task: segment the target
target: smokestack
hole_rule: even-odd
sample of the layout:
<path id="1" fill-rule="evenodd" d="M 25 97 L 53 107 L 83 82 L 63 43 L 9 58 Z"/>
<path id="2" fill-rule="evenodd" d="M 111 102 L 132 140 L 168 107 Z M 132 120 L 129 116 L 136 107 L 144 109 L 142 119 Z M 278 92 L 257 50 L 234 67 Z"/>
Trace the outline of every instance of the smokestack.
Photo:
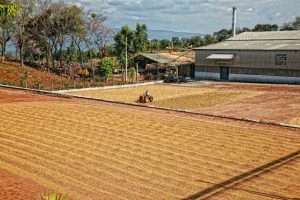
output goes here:
<path id="1" fill-rule="evenodd" d="M 237 7 L 233 7 L 233 9 L 232 7 L 233 11 L 232 26 L 232 32 L 234 38 L 236 35 L 236 24 L 237 16 L 236 18 L 237 14 Z"/>

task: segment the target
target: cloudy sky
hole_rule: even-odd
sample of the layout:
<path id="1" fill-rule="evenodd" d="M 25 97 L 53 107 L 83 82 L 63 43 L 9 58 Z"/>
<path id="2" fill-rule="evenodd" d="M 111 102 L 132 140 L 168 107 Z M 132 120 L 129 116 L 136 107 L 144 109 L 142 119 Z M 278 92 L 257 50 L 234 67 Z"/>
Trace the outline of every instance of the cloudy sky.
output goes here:
<path id="1" fill-rule="evenodd" d="M 238 6 L 238 12 L 237 23 L 238 27 L 252 27 L 258 23 L 275 23 L 280 25 L 285 22 L 290 21 L 296 16 L 300 16 L 300 0 L 81 0 L 72 2 L 78 5 L 82 6 L 91 11 L 104 13 L 108 18 L 107 22 L 111 27 L 118 28 L 125 24 L 129 24 L 132 28 L 137 22 L 146 23 L 149 29 L 156 30 L 168 30 L 201 33 L 211 33 L 222 28 L 231 28 L 231 20 L 232 6 Z"/>

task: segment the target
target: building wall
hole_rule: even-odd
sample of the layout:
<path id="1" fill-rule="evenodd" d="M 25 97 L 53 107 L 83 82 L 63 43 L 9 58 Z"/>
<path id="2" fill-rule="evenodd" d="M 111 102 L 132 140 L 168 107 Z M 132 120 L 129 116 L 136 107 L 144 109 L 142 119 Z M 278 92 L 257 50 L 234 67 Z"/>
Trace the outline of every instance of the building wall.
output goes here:
<path id="1" fill-rule="evenodd" d="M 228 51 L 200 50 L 196 50 L 195 78 L 206 79 L 220 80 L 220 66 L 229 66 L 229 80 L 236 81 L 273 82 L 300 83 L 300 51 Z M 209 55 L 218 53 L 234 53 L 235 57 L 233 61 L 229 63 L 225 63 L 218 61 L 206 59 Z M 286 54 L 287 58 L 285 65 L 276 65 L 275 60 L 276 54 Z"/>

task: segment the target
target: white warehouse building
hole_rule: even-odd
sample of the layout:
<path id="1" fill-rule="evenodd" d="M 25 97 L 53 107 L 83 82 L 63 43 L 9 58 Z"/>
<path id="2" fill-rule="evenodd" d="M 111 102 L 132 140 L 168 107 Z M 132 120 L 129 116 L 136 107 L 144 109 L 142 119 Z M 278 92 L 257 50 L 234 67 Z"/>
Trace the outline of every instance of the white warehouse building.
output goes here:
<path id="1" fill-rule="evenodd" d="M 300 31 L 276 31 L 274 32 L 245 32 L 241 34 L 222 42 L 206 46 L 195 48 L 195 52 L 196 56 L 195 61 L 195 77 L 198 79 L 225 80 L 233 81 L 256 82 L 294 83 L 300 83 Z"/>

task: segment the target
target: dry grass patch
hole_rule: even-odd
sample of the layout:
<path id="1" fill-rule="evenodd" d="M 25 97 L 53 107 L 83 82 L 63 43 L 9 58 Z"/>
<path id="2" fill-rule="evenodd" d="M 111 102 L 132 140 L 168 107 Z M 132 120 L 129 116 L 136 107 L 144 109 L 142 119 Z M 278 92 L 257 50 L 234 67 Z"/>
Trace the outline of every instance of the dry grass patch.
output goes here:
<path id="1" fill-rule="evenodd" d="M 154 97 L 154 102 L 147 105 L 153 105 L 171 108 L 184 109 L 199 109 L 207 107 L 216 106 L 214 105 L 229 103 L 241 100 L 241 99 L 250 98 L 262 94 L 261 92 L 248 91 L 228 90 L 222 90 L 201 88 L 189 87 L 185 87 L 173 85 L 159 84 L 155 85 L 145 86 L 139 87 L 121 88 L 115 89 L 95 90 L 91 91 L 69 92 L 71 94 L 93 97 L 105 99 L 121 101 L 126 102 L 135 103 L 138 98 L 145 90 L 149 90 Z"/>
<path id="2" fill-rule="evenodd" d="M 178 98 L 164 99 L 166 100 L 157 101 L 153 103 L 155 105 L 172 108 L 177 108 L 191 110 L 201 110 L 201 108 L 212 107 L 216 105 L 224 104 L 229 103 L 235 102 L 246 98 L 250 98 L 255 96 L 259 94 L 255 92 L 235 91 L 227 91 L 213 90 L 215 91 L 210 91 L 203 94 L 197 95 L 191 95 L 185 96 Z"/>
<path id="3" fill-rule="evenodd" d="M 290 121 L 291 124 L 300 125 L 300 117 L 296 118 Z"/>
<path id="4" fill-rule="evenodd" d="M 158 101 L 172 98 L 185 96 L 188 94 L 190 95 L 203 94 L 207 92 L 212 91 L 211 89 L 205 89 L 193 88 L 181 87 L 170 85 L 161 85 L 157 84 L 157 85 L 142 86 L 134 87 L 123 88 L 111 89 L 104 89 L 88 91 L 72 92 L 67 92 L 70 94 L 80 95 L 84 96 L 95 97 L 105 99 L 121 101 L 130 102 L 136 102 L 139 96 L 143 94 L 145 90 L 149 90 L 154 97 L 156 102 L 157 101 Z"/>

